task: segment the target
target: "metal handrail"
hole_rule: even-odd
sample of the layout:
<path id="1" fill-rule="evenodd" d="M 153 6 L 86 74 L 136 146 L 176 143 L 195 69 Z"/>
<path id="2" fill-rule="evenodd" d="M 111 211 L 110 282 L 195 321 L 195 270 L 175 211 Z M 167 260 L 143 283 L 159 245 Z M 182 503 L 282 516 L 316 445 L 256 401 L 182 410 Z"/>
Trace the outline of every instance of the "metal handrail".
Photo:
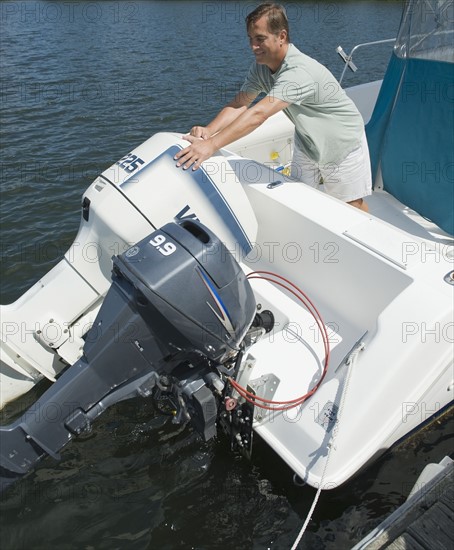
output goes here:
<path id="1" fill-rule="evenodd" d="M 355 51 L 360 48 L 366 46 L 395 42 L 396 38 L 388 39 L 363 43 L 356 45 L 351 51 L 349 55 L 345 53 L 341 46 L 336 47 L 336 52 L 340 55 L 343 60 L 345 64 L 343 71 L 339 80 L 339 84 L 341 84 L 345 74 L 347 67 L 351 69 L 354 72 L 358 69 L 352 61 L 352 58 Z"/>

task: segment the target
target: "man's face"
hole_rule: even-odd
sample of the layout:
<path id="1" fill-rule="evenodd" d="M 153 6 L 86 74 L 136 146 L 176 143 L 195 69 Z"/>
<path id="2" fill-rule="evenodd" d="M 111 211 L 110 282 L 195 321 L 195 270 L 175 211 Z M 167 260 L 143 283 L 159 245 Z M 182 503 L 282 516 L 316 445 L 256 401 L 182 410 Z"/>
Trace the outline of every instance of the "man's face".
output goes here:
<path id="1" fill-rule="evenodd" d="M 282 39 L 280 35 L 273 34 L 268 31 L 266 15 L 262 17 L 248 27 L 248 34 L 251 47 L 257 63 L 266 65 L 273 70 L 280 64 L 282 51 L 281 47 Z"/>

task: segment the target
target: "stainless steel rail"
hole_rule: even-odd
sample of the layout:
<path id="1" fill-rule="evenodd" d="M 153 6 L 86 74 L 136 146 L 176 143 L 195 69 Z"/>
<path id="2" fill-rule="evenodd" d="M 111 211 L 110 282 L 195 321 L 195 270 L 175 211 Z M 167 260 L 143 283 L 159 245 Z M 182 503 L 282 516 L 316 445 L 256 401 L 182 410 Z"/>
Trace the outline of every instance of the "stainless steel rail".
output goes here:
<path id="1" fill-rule="evenodd" d="M 362 47 L 395 42 L 395 38 L 392 39 L 387 39 L 358 44 L 351 50 L 350 54 L 347 55 L 341 46 L 337 46 L 336 51 L 344 61 L 345 65 L 340 78 L 339 83 L 341 84 L 348 66 L 353 72 L 356 72 L 357 68 L 353 61 L 352 62 L 353 55 L 358 49 Z"/>

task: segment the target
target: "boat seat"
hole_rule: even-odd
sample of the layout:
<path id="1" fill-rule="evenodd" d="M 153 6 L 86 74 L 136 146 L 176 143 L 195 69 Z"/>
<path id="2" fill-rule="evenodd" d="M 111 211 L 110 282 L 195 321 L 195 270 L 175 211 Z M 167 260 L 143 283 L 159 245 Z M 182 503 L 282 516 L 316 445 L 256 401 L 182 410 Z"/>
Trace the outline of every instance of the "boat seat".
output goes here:
<path id="1" fill-rule="evenodd" d="M 417 57 L 399 57 L 394 49 L 371 119 L 366 127 L 370 152 L 373 178 L 376 186 L 379 181 L 380 169 L 384 189 L 400 201 L 437 225 L 449 234 L 454 235 L 453 183 L 454 177 L 454 134 L 453 130 L 454 114 L 453 100 L 454 63 Z"/>

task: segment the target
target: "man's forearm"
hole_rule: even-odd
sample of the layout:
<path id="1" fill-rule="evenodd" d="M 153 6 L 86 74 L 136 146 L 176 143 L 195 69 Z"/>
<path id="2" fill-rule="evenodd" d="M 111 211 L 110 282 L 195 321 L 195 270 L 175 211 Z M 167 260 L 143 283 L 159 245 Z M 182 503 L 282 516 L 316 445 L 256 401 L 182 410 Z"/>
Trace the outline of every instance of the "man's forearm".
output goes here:
<path id="1" fill-rule="evenodd" d="M 210 132 L 212 136 L 222 130 L 228 126 L 239 117 L 247 110 L 247 106 L 235 107 L 228 105 L 219 112 L 219 113 L 207 126 L 207 128 Z"/>
<path id="2" fill-rule="evenodd" d="M 253 109 L 245 109 L 241 113 L 232 118 L 230 123 L 226 125 L 216 132 L 213 133 L 211 138 L 216 150 L 217 150 L 247 135 L 261 125 L 265 121 L 267 117 L 260 112 Z"/>
<path id="3" fill-rule="evenodd" d="M 212 156 L 214 152 L 247 135 L 257 128 L 271 116 L 290 105 L 284 101 L 265 98 L 257 104 L 248 109 L 245 105 L 229 105 L 220 112 L 207 129 L 206 136 L 196 134 L 184 136 L 191 144 L 177 153 L 174 158 L 178 161 L 176 166 L 187 170 L 191 165 L 193 170 L 197 170 L 203 162 Z M 230 120 L 230 124 L 224 125 Z"/>

